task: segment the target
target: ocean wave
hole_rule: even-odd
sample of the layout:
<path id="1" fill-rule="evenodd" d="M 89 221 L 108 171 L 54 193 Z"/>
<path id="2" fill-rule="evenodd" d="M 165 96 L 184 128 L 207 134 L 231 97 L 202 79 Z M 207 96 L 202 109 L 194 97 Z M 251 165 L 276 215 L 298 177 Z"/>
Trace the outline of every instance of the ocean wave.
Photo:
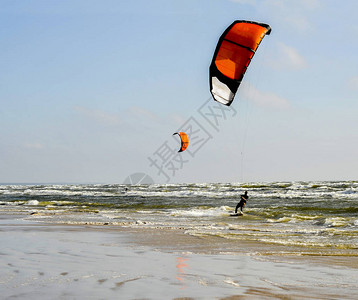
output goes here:
<path id="1" fill-rule="evenodd" d="M 358 199 L 358 182 L 272 182 L 274 183 L 226 184 L 214 184 L 210 183 L 202 184 L 173 184 L 144 186 L 108 185 L 4 185 L 0 186 L 0 195 L 9 196 L 34 196 L 93 197 L 129 197 L 133 196 L 144 197 L 165 197 L 188 198 L 193 197 L 216 198 L 220 199 L 225 198 L 238 198 L 245 190 L 249 190 L 250 197 L 274 199 L 339 199 L 343 198 L 354 199 Z"/>
<path id="2" fill-rule="evenodd" d="M 40 185 L 0 185 L 0 211 L 8 213 L 20 213 L 25 215 L 27 219 L 40 222 L 56 222 L 68 224 L 82 224 L 124 226 L 183 229 L 189 234 L 215 236 L 226 238 L 269 243 L 278 243 L 303 247 L 324 247 L 329 244 L 338 249 L 357 247 L 358 207 L 358 183 L 353 181 L 339 182 L 320 182 L 229 183 L 174 184 L 134 185 L 130 186 L 117 184 L 75 185 L 58 184 Z M 249 198 L 242 217 L 230 217 L 241 195 L 245 190 L 249 190 Z"/>
<path id="3" fill-rule="evenodd" d="M 228 215 L 228 212 L 233 209 L 232 208 L 227 206 L 220 206 L 222 207 L 214 208 L 202 207 L 194 208 L 187 210 L 173 210 L 171 213 L 172 216 L 194 217 L 210 217 L 217 216 Z"/>

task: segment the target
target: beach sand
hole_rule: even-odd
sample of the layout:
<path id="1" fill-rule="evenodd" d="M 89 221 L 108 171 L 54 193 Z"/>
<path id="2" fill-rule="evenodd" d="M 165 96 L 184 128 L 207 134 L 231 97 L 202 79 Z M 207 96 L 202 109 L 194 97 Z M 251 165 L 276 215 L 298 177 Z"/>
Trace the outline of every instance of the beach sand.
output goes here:
<path id="1" fill-rule="evenodd" d="M 206 238 L 191 236 L 180 230 L 135 228 L 127 228 L 118 226 L 64 225 L 33 222 L 21 216 L 1 214 L 0 219 L 0 283 L 1 299 L 271 299 L 356 299 L 358 294 L 357 271 L 357 257 L 341 256 L 318 256 L 312 255 L 292 256 L 286 247 L 284 252 L 278 247 L 258 243 L 226 240 L 218 237 Z M 260 248 L 260 255 L 254 253 Z"/>

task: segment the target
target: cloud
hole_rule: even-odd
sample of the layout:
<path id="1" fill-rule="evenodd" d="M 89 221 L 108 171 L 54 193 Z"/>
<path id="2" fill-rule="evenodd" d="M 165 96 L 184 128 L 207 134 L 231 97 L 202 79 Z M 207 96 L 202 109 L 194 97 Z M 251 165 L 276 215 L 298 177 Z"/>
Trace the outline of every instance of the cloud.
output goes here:
<path id="1" fill-rule="evenodd" d="M 284 19 L 286 22 L 286 24 L 288 24 L 295 29 L 300 32 L 305 32 L 311 29 L 312 28 L 312 24 L 310 23 L 306 17 L 302 16 L 293 15 L 289 17 L 286 16 Z"/>
<path id="2" fill-rule="evenodd" d="M 283 0 L 263 0 L 259 1 L 256 1 L 256 4 L 262 5 L 266 7 L 266 8 L 271 7 L 277 12 L 279 13 L 284 12 L 288 14 L 287 17 L 290 15 L 299 15 L 304 12 L 308 12 L 317 10 L 317 9 L 321 8 L 321 1 L 319 0 L 289 0 L 291 1 Z"/>
<path id="3" fill-rule="evenodd" d="M 302 5 L 302 7 L 307 9 L 314 10 L 319 9 L 321 6 L 321 4 L 319 0 L 302 0 L 298 2 Z M 287 3 L 287 1 L 284 2 Z"/>
<path id="4" fill-rule="evenodd" d="M 140 107 L 136 106 L 132 106 L 125 110 L 117 113 L 112 113 L 108 112 L 98 109 L 91 109 L 86 107 L 78 106 L 73 107 L 77 114 L 88 120 L 92 123 L 99 125 L 111 127 L 116 127 L 120 126 L 129 130 L 138 129 L 144 126 L 148 129 L 159 125 L 164 126 L 172 120 L 167 117 L 160 117 L 150 110 Z"/>
<path id="5" fill-rule="evenodd" d="M 40 143 L 36 143 L 37 142 L 33 143 L 25 143 L 23 146 L 28 149 L 32 149 L 39 150 L 44 148 L 44 146 Z"/>
<path id="6" fill-rule="evenodd" d="M 303 56 L 299 54 L 297 50 L 294 48 L 281 43 L 280 46 L 281 53 L 283 54 L 283 59 L 286 59 L 287 66 L 289 66 L 294 69 L 298 69 L 305 68 L 307 65 L 306 61 Z"/>
<path id="7" fill-rule="evenodd" d="M 255 6 L 257 5 L 258 1 L 254 0 L 232 0 L 230 1 L 235 2 L 241 4 L 246 4 L 250 5 Z"/>
<path id="8" fill-rule="evenodd" d="M 158 117 L 152 112 L 141 107 L 133 106 L 129 108 L 129 116 L 132 117 L 138 118 L 144 120 L 154 121 L 158 121 Z"/>
<path id="9" fill-rule="evenodd" d="M 298 70 L 306 68 L 308 65 L 305 58 L 298 51 L 298 50 L 293 47 L 287 45 L 283 43 L 278 43 L 276 54 L 274 55 L 269 64 L 275 69 L 281 69 Z"/>
<path id="10" fill-rule="evenodd" d="M 252 86 L 247 83 L 243 82 L 241 87 L 240 88 L 244 97 L 258 105 L 263 107 L 267 107 L 275 109 L 288 109 L 290 106 L 290 101 L 274 93 L 270 92 L 263 92 Z"/>
<path id="11" fill-rule="evenodd" d="M 233 2 L 243 5 L 249 5 L 255 8 L 259 12 L 260 12 L 265 16 L 269 15 L 273 19 L 281 23 L 285 23 L 284 25 L 294 29 L 300 32 L 305 32 L 313 29 L 313 27 L 310 21 L 310 13 L 315 11 L 321 8 L 321 1 L 317 0 L 289 0 L 291 1 L 283 0 L 230 0 Z"/>
<path id="12" fill-rule="evenodd" d="M 118 125 L 122 122 L 121 118 L 119 114 L 109 113 L 101 110 L 95 109 L 91 109 L 84 107 L 79 106 L 75 106 L 74 109 L 77 113 L 85 117 L 103 125 L 112 125 L 110 126 Z"/>
<path id="13" fill-rule="evenodd" d="M 358 76 L 353 76 L 355 77 L 350 78 L 348 82 L 348 85 L 350 89 L 354 90 L 358 90 Z"/>

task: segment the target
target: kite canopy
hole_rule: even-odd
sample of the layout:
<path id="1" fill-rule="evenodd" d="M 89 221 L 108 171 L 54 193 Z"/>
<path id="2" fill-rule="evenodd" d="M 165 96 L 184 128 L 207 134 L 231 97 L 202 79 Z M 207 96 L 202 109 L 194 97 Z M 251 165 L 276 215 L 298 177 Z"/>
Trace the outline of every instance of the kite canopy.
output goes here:
<path id="1" fill-rule="evenodd" d="M 178 152 L 182 152 L 185 151 L 189 144 L 189 139 L 187 134 L 183 132 L 178 132 L 180 133 L 175 133 L 172 135 L 176 135 L 176 134 L 180 136 L 181 140 L 181 146 Z"/>
<path id="2" fill-rule="evenodd" d="M 233 22 L 225 31 L 221 36 L 219 40 L 209 69 L 210 89 L 213 99 L 228 106 L 232 103 L 236 92 L 239 86 L 255 52 L 265 35 L 270 34 L 271 30 L 270 26 L 266 24 L 242 20 Z"/>

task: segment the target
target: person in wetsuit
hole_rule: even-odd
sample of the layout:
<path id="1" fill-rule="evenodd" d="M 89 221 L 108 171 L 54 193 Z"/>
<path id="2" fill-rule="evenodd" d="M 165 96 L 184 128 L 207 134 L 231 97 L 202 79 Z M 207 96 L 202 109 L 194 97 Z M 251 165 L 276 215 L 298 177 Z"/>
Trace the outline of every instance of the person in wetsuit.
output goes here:
<path id="1" fill-rule="evenodd" d="M 245 206 L 249 196 L 248 197 L 248 193 L 246 190 L 244 194 L 240 196 L 241 200 L 240 201 L 237 205 L 235 209 L 235 213 L 236 215 L 239 207 L 242 214 L 243 209 L 244 205 Z"/>

